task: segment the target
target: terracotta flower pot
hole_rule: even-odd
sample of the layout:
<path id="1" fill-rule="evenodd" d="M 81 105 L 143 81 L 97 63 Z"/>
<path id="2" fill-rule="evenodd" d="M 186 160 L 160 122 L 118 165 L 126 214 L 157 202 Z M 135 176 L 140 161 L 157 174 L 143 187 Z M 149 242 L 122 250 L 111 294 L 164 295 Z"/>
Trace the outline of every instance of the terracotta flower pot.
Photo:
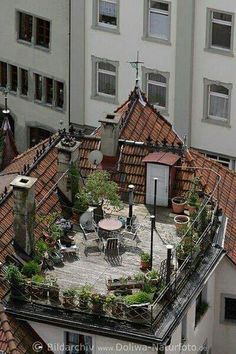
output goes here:
<path id="1" fill-rule="evenodd" d="M 191 216 L 196 212 L 197 208 L 196 206 L 192 205 L 187 204 L 189 205 L 186 207 L 188 207 L 189 215 Z"/>
<path id="2" fill-rule="evenodd" d="M 181 229 L 183 226 L 188 224 L 190 220 L 190 218 L 186 215 L 179 215 L 175 217 L 174 220 L 176 227 L 177 231 Z"/>
<path id="3" fill-rule="evenodd" d="M 141 270 L 146 271 L 150 269 L 150 262 L 142 261 L 141 259 L 140 268 Z"/>
<path id="4" fill-rule="evenodd" d="M 186 200 L 182 197 L 176 197 L 172 198 L 172 208 L 174 213 L 178 214 L 182 214 L 184 211 L 186 204 Z"/>

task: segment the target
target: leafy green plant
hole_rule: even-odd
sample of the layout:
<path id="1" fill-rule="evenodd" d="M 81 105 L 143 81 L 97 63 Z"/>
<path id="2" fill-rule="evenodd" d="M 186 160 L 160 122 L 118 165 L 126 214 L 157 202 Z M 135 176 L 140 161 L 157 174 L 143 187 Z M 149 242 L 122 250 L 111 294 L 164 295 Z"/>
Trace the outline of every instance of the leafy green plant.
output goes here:
<path id="1" fill-rule="evenodd" d="M 199 178 L 197 177 L 195 177 L 192 182 L 192 186 L 191 189 L 190 189 L 187 197 L 187 201 L 190 206 L 194 206 L 199 207 L 200 203 L 200 199 L 198 193 L 198 192 L 201 187 L 201 183 Z"/>
<path id="2" fill-rule="evenodd" d="M 106 305 L 110 306 L 111 305 L 115 304 L 118 298 L 113 294 L 109 294 L 111 295 L 106 296 L 105 301 Z"/>
<path id="3" fill-rule="evenodd" d="M 151 257 L 149 253 L 145 253 L 145 252 L 141 254 L 141 261 L 143 262 L 147 262 L 147 263 L 151 261 Z"/>
<path id="4" fill-rule="evenodd" d="M 22 271 L 22 272 L 26 277 L 30 278 L 35 275 L 40 273 L 40 267 L 38 263 L 34 260 L 28 262 L 23 266 Z"/>
<path id="5" fill-rule="evenodd" d="M 90 299 L 93 304 L 100 304 L 104 302 L 105 298 L 103 295 L 97 293 L 93 293 L 93 295 L 92 293 Z"/>
<path id="6" fill-rule="evenodd" d="M 48 245 L 43 240 L 39 240 L 39 242 L 38 240 L 35 246 L 35 255 L 34 260 L 39 263 L 41 263 L 42 260 L 44 256 L 45 252 L 47 252 L 48 248 Z"/>
<path id="7" fill-rule="evenodd" d="M 140 273 L 135 274 L 134 277 L 133 277 L 136 282 L 140 282 L 145 280 L 145 276 L 144 273 L 138 272 Z"/>
<path id="8" fill-rule="evenodd" d="M 109 172 L 104 171 L 95 171 L 89 175 L 87 179 L 85 184 L 84 191 L 88 197 L 90 204 L 97 205 L 102 204 L 105 199 L 113 206 L 118 208 L 121 206 L 121 202 L 119 194 L 119 188 L 118 184 L 113 181 L 111 181 Z"/>
<path id="9" fill-rule="evenodd" d="M 149 303 L 151 301 L 150 294 L 147 293 L 143 291 L 139 291 L 135 293 L 134 294 L 125 296 L 124 300 L 127 305 L 132 305 L 136 304 Z"/>
<path id="10" fill-rule="evenodd" d="M 15 265 L 11 264 L 7 267 L 6 274 L 6 279 L 11 285 L 15 285 L 16 286 L 20 284 L 24 283 L 24 278 L 22 274 L 19 269 Z"/>
<path id="11" fill-rule="evenodd" d="M 49 231 L 50 235 L 54 240 L 58 240 L 62 237 L 63 233 L 63 232 L 60 226 L 54 223 L 55 224 L 53 224 L 49 227 Z"/>
<path id="12" fill-rule="evenodd" d="M 63 296 L 68 297 L 75 297 L 77 293 L 77 290 L 73 288 L 69 288 L 71 289 L 67 289 L 63 291 Z"/>
<path id="13" fill-rule="evenodd" d="M 41 275 L 36 275 L 32 277 L 32 282 L 38 284 L 43 284 L 45 282 L 45 278 Z"/>
<path id="14" fill-rule="evenodd" d="M 120 283 L 123 284 L 127 284 L 128 282 L 128 278 L 124 276 L 123 276 L 119 278 Z"/>
<path id="15" fill-rule="evenodd" d="M 149 271 L 146 275 L 148 279 L 153 280 L 158 278 L 158 274 L 159 275 L 157 270 L 153 269 Z"/>
<path id="16" fill-rule="evenodd" d="M 92 288 L 91 286 L 86 284 L 87 285 L 82 286 L 79 290 L 78 288 L 78 294 L 80 298 L 80 299 L 85 300 L 86 300 L 90 299 L 92 292 Z"/>
<path id="17" fill-rule="evenodd" d="M 84 190 L 81 191 L 76 194 L 76 195 L 73 206 L 75 212 L 79 214 L 81 214 L 83 213 L 88 209 L 89 205 L 89 197 Z"/>

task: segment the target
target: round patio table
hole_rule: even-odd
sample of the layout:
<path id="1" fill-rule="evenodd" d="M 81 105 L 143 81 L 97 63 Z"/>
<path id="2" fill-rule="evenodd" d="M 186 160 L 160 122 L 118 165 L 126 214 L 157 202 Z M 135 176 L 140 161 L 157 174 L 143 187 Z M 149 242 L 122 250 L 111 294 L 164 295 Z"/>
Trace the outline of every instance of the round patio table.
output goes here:
<path id="1" fill-rule="evenodd" d="M 122 227 L 123 226 L 121 221 L 114 219 L 103 219 L 99 221 L 98 225 L 101 230 L 108 232 L 114 232 L 119 231 Z"/>

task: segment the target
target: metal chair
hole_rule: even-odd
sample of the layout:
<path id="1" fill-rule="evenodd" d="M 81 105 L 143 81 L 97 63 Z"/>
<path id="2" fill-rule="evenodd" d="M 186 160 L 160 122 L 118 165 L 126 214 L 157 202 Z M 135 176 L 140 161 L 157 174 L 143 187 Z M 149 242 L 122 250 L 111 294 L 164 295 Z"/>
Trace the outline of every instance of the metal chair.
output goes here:
<path id="1" fill-rule="evenodd" d="M 80 223 L 80 227 L 82 231 L 85 244 L 85 252 L 87 255 L 87 248 L 92 246 L 96 241 L 97 245 L 100 253 L 101 251 L 99 246 L 100 240 L 97 229 L 96 224 L 94 223 L 92 228 L 89 229 L 91 230 L 86 230 L 84 226 L 81 224 Z"/>
<path id="2" fill-rule="evenodd" d="M 119 265 L 120 264 L 122 259 L 120 256 L 119 250 L 120 246 L 120 240 L 117 238 L 108 238 L 108 239 L 103 241 L 104 247 L 104 258 L 108 260 L 111 264 L 115 265 Z"/>
<path id="3" fill-rule="evenodd" d="M 123 243 L 130 242 L 135 243 L 136 247 L 137 246 L 138 240 L 138 234 L 137 236 L 138 230 L 131 231 L 127 231 L 126 229 L 124 230 L 120 233 L 122 240 L 123 241 L 125 242 Z"/>

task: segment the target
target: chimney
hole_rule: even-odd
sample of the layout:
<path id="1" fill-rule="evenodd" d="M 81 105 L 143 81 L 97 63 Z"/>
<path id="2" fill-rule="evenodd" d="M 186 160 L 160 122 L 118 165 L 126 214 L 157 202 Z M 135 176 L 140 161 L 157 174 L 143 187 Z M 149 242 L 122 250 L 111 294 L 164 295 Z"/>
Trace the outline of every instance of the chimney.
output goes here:
<path id="1" fill-rule="evenodd" d="M 35 243 L 34 236 L 35 209 L 35 184 L 38 179 L 30 177 L 18 175 L 12 182 L 11 185 L 13 188 L 13 192 L 14 204 L 13 208 L 14 220 L 14 240 L 18 246 L 22 249 L 29 255 L 33 252 Z"/>
<path id="2" fill-rule="evenodd" d="M 58 183 L 58 188 L 69 201 L 72 202 L 73 197 L 72 195 L 72 191 L 70 183 L 70 177 L 66 172 L 65 177 L 61 178 L 64 173 L 69 169 L 72 163 L 73 163 L 77 166 L 78 166 L 79 160 L 79 150 L 80 142 L 75 141 L 74 139 L 70 139 L 64 138 L 57 144 L 58 156 L 58 179 L 61 179 Z"/>
<path id="3" fill-rule="evenodd" d="M 117 153 L 118 143 L 120 131 L 120 122 L 121 116 L 118 114 L 113 113 L 111 114 L 107 114 L 105 118 L 98 121 L 101 123 L 101 151 L 105 157 L 106 156 L 115 157 Z"/>

